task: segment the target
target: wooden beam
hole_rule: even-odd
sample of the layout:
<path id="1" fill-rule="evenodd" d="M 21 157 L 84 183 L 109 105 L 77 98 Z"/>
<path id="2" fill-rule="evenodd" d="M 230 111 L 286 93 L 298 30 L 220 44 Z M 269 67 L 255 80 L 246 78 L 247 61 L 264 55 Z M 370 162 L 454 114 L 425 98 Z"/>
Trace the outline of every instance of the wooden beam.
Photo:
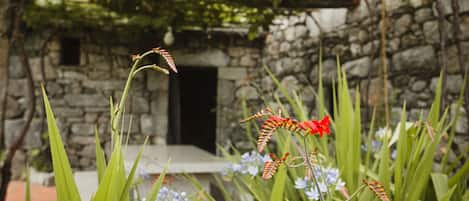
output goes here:
<path id="1" fill-rule="evenodd" d="M 297 9 L 320 8 L 344 8 L 353 7 L 358 5 L 360 0 L 281 0 L 277 8 Z M 273 0 L 247 0 L 239 2 L 246 6 L 253 7 L 263 8 L 270 7 L 274 7 Z"/>

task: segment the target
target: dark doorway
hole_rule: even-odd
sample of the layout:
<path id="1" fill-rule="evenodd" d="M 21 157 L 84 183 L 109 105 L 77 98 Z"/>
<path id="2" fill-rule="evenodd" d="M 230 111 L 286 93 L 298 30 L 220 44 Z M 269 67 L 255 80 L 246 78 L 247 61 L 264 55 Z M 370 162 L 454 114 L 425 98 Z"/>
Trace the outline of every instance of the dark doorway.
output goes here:
<path id="1" fill-rule="evenodd" d="M 170 76 L 169 114 L 169 127 L 168 144 L 191 144 L 215 154 L 216 148 L 215 144 L 216 136 L 216 116 L 217 76 L 217 68 L 181 67 L 177 75 Z"/>

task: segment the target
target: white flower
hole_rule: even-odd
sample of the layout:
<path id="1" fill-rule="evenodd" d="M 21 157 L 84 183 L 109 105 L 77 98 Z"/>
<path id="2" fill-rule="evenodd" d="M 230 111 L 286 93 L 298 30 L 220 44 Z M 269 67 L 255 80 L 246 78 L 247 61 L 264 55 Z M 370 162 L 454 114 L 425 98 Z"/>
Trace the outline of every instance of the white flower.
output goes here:
<path id="1" fill-rule="evenodd" d="M 387 133 L 389 133 L 392 131 L 389 129 L 383 128 L 379 128 L 375 133 L 375 137 L 379 139 L 381 139 L 387 135 Z"/>
<path id="2" fill-rule="evenodd" d="M 264 163 L 268 161 L 272 161 L 271 156 L 270 158 L 269 154 L 267 154 L 263 156 L 262 159 L 262 163 Z"/>
<path id="3" fill-rule="evenodd" d="M 235 163 L 237 164 L 232 164 L 231 169 L 233 170 L 231 171 L 237 172 L 241 172 L 243 168 L 241 164 L 239 164 Z"/>
<path id="4" fill-rule="evenodd" d="M 307 183 L 308 179 L 306 177 L 304 178 L 297 178 L 295 181 L 295 188 L 298 189 L 305 189 L 307 187 Z"/>
<path id="5" fill-rule="evenodd" d="M 253 176 L 256 176 L 258 174 L 259 170 L 257 166 L 249 166 L 247 169 L 248 173 Z"/>
<path id="6" fill-rule="evenodd" d="M 308 198 L 308 199 L 313 200 L 318 200 L 319 198 L 319 193 L 316 189 L 315 187 L 312 187 L 307 191 L 305 193 Z"/>
<path id="7" fill-rule="evenodd" d="M 345 187 L 345 182 L 340 179 L 337 181 L 336 188 L 334 189 L 339 190 L 340 190 Z"/>
<path id="8" fill-rule="evenodd" d="M 328 192 L 328 190 L 327 185 L 323 182 L 318 182 L 319 190 L 324 193 Z"/>

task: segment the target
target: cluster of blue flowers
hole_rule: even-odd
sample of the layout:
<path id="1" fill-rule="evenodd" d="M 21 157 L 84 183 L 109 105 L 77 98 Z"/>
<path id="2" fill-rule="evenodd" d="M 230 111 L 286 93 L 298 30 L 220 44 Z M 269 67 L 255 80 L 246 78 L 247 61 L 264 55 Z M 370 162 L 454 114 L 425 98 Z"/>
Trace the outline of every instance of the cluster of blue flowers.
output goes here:
<path id="1" fill-rule="evenodd" d="M 267 161 L 272 160 L 269 155 L 262 155 L 255 151 L 251 151 L 253 152 L 248 152 L 244 153 L 241 157 L 241 161 L 238 163 L 234 163 L 232 164 L 223 171 L 222 174 L 226 176 L 227 175 L 239 173 L 240 174 L 248 174 L 252 176 L 257 176 L 261 171 L 263 164 Z"/>
<path id="2" fill-rule="evenodd" d="M 382 147 L 382 142 L 383 138 L 387 135 L 387 131 L 389 133 L 393 132 L 389 129 L 383 128 L 379 128 L 375 133 L 374 137 L 375 139 L 376 140 L 371 140 L 370 147 L 368 148 L 367 144 L 363 144 L 361 147 L 363 151 L 368 151 L 369 148 L 372 153 L 376 153 L 380 151 Z M 392 149 L 391 158 L 394 159 L 395 159 L 397 155 L 397 151 L 394 149 L 393 151 Z"/>
<path id="3" fill-rule="evenodd" d="M 173 191 L 168 188 L 164 186 L 160 188 L 157 198 L 157 201 L 189 201 L 189 199 L 187 197 L 187 193 L 185 192 L 179 192 Z M 142 198 L 141 201 L 146 201 L 146 198 Z"/>
<path id="4" fill-rule="evenodd" d="M 173 191 L 168 188 L 163 186 L 164 187 L 161 187 L 158 194 L 157 201 L 188 201 L 187 194 L 186 192 L 179 192 Z"/>
<path id="5" fill-rule="evenodd" d="M 345 183 L 340 177 L 338 169 L 334 168 L 324 168 L 316 166 L 314 169 L 314 174 L 318 180 L 318 185 L 314 184 L 311 177 L 310 179 L 306 177 L 304 178 L 297 178 L 295 181 L 295 188 L 304 191 L 308 199 L 313 200 L 319 200 L 320 196 L 320 193 L 325 194 L 332 190 L 340 190 L 345 187 Z"/>

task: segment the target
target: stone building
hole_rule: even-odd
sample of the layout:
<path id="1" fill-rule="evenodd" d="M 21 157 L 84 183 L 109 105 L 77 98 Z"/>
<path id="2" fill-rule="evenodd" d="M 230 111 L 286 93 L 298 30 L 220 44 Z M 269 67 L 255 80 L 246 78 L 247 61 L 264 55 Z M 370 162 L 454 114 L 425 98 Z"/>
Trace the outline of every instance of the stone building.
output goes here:
<path id="1" fill-rule="evenodd" d="M 323 77 L 326 87 L 331 86 L 336 72 L 336 55 L 340 55 L 340 62 L 348 74 L 351 86 L 366 90 L 369 81 L 369 94 L 375 94 L 379 62 L 380 31 L 379 4 L 375 0 L 370 0 L 370 10 L 364 2 L 354 8 L 321 9 L 292 16 L 278 17 L 261 37 L 253 41 L 248 41 L 246 29 L 214 29 L 208 32 L 186 31 L 175 34 L 176 43 L 167 49 L 173 54 L 181 74 L 169 77 L 152 72 L 145 72 L 136 77 L 127 109 L 127 119 L 132 119 L 130 143 L 142 143 L 145 136 L 150 136 L 151 143 L 160 145 L 167 144 L 192 143 L 212 152 L 216 152 L 216 143 L 224 146 L 231 143 L 241 148 L 246 144 L 243 129 L 237 122 L 242 116 L 242 100 L 246 99 L 249 106 L 257 109 L 276 92 L 275 86 L 262 67 L 267 66 L 289 90 L 297 91 L 310 109 L 314 110 L 314 90 L 316 83 L 320 41 L 322 41 L 323 61 Z M 38 54 L 48 34 L 40 33 L 28 38 L 28 50 L 32 53 L 29 59 L 37 88 L 44 81 L 73 166 L 80 169 L 88 169 L 94 167 L 94 130 L 96 125 L 106 146 L 109 141 L 108 123 L 109 117 L 109 97 L 118 100 L 130 67 L 130 55 L 156 44 L 160 39 L 149 39 L 137 48 L 135 44 L 117 42 L 110 44 L 102 44 L 86 40 L 85 34 L 66 34 L 54 37 L 46 46 L 47 54 L 43 57 Z M 402 103 L 406 101 L 410 119 L 415 120 L 418 113 L 429 108 L 439 74 L 438 57 L 440 53 L 437 15 L 433 2 L 425 0 L 389 1 L 388 10 L 389 29 L 386 35 L 388 42 L 386 52 L 389 69 L 389 86 L 393 117 L 400 113 Z M 6 129 L 8 142 L 24 123 L 26 85 L 25 74 L 22 70 L 18 56 L 11 56 L 10 61 L 10 77 Z M 456 99 L 463 81 L 458 65 L 451 24 L 448 20 L 448 94 L 447 98 L 450 102 Z M 37 101 L 37 111 L 25 147 L 34 148 L 43 147 L 46 140 L 42 134 L 46 132 L 41 101 Z M 461 27 L 465 49 L 469 48 L 469 1 L 461 0 Z M 461 151 L 468 145 L 466 112 L 457 125 L 457 150 Z M 373 95 L 361 98 L 364 104 L 373 104 Z M 449 1 L 444 1 L 448 19 L 452 13 Z M 43 61 L 45 77 L 41 76 L 41 65 Z M 464 59 L 469 59 L 469 51 L 465 52 Z M 155 58 L 148 62 L 162 63 Z M 36 89 L 36 94 L 40 100 L 40 92 Z"/>

